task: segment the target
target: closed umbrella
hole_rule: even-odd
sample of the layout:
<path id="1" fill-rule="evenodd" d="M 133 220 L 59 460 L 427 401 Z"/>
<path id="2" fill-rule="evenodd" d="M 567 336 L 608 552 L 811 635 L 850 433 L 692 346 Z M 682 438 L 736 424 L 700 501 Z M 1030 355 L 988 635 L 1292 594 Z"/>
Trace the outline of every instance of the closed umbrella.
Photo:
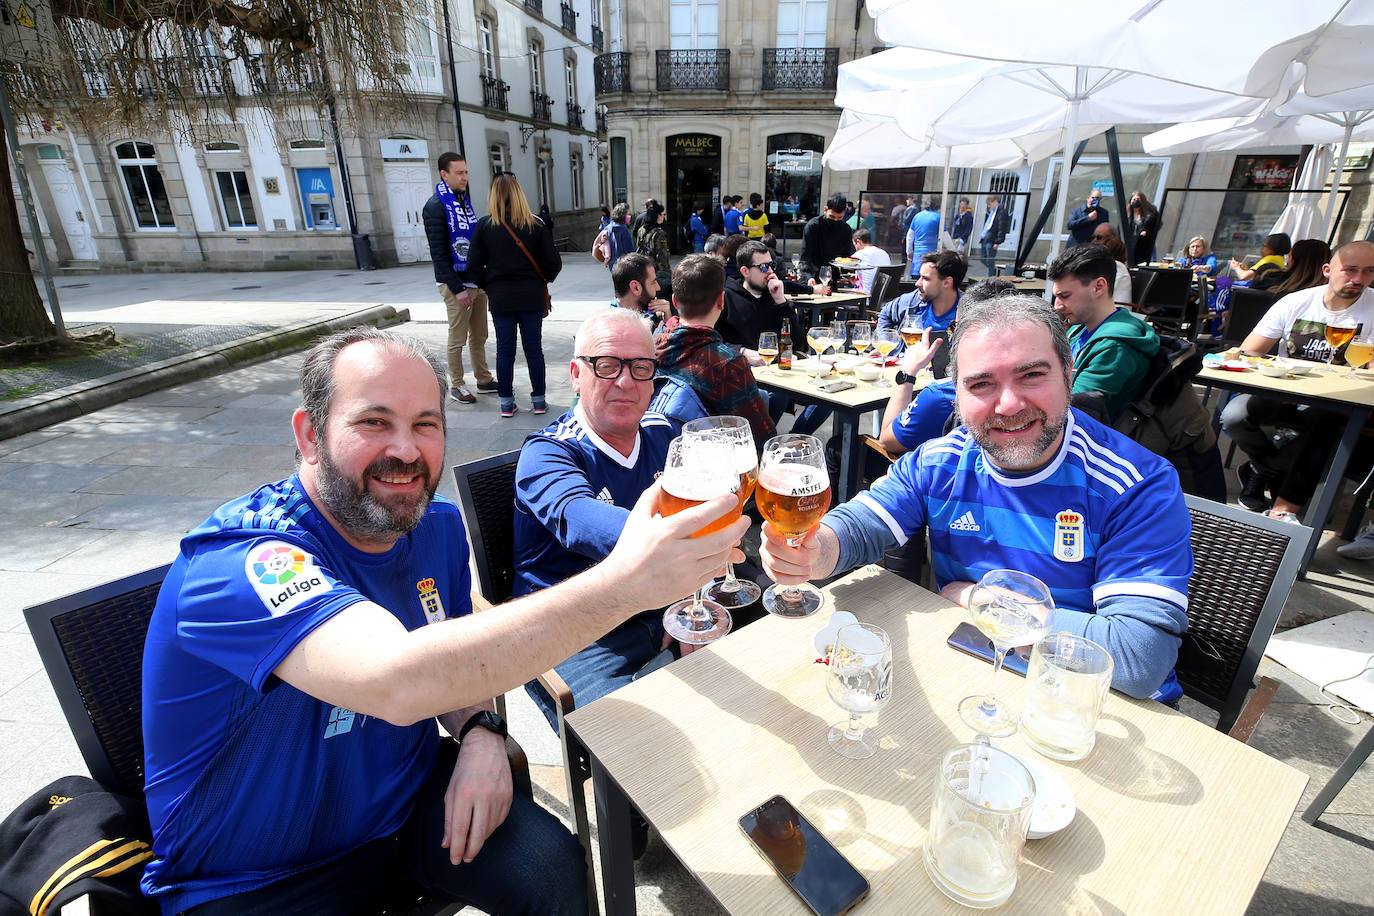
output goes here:
<path id="1" fill-rule="evenodd" d="M 1316 146 L 1310 151 L 1284 209 L 1271 229 L 1271 233 L 1284 233 L 1294 240 L 1316 237 L 1323 232 L 1324 224 L 1318 203 L 1332 165 L 1332 154 L 1329 146 Z"/>

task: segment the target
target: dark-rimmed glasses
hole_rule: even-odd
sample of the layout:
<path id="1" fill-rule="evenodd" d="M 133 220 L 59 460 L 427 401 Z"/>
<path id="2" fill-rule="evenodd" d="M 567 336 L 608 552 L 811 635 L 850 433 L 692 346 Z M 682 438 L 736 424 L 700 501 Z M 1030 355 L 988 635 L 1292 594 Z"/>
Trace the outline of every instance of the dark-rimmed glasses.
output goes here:
<path id="1" fill-rule="evenodd" d="M 588 364 L 596 377 L 606 380 L 618 379 L 627 365 L 632 379 L 636 381 L 649 381 L 654 378 L 658 364 L 657 359 L 647 358 L 634 358 L 626 359 L 609 355 L 586 356 L 580 355 L 576 358 Z"/>
<path id="2" fill-rule="evenodd" d="M 751 268 L 759 270 L 763 272 L 772 272 L 775 268 L 775 262 L 771 261 L 750 265 Z"/>

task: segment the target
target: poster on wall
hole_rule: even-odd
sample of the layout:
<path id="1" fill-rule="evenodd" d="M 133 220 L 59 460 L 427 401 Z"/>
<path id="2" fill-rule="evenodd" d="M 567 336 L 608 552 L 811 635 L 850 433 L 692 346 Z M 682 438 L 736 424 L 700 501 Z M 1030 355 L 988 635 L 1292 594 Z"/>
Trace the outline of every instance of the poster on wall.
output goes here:
<path id="1" fill-rule="evenodd" d="M 1236 157 L 1214 233 L 1211 246 L 1218 256 L 1258 258 L 1260 241 L 1269 233 L 1285 207 L 1288 197 L 1285 192 L 1292 186 L 1300 165 L 1300 155 L 1245 155 Z"/>

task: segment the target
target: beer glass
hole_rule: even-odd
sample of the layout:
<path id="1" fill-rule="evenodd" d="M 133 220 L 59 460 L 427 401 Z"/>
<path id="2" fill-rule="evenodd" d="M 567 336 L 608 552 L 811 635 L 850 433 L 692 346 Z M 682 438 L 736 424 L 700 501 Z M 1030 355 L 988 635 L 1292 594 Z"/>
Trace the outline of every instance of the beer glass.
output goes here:
<path id="1" fill-rule="evenodd" d="M 732 416 L 714 416 L 691 421 L 683 425 L 683 436 L 706 435 L 719 436 L 729 443 L 739 477 L 741 509 L 754 491 L 758 472 L 758 460 L 751 426 L 745 418 Z M 762 589 L 753 581 L 739 579 L 735 576 L 733 564 L 727 562 L 725 578 L 707 585 L 704 592 L 705 597 L 726 608 L 733 609 L 747 606 L 759 599 Z"/>
<path id="2" fill-rule="evenodd" d="M 960 718 L 978 734 L 980 742 L 1010 735 L 1017 731 L 1017 719 L 995 698 L 995 686 L 1007 652 L 1017 646 L 1033 645 L 1048 634 L 1048 614 L 1055 607 L 1047 585 L 1035 577 L 1015 570 L 995 569 L 985 574 L 970 593 L 969 610 L 972 621 L 994 644 L 993 672 L 988 694 L 966 697 L 959 705 Z"/>
<path id="3" fill-rule="evenodd" d="M 860 716 L 876 712 L 888 704 L 892 691 L 892 655 L 889 637 L 881 628 L 867 624 L 852 624 L 840 628 L 831 649 L 827 671 L 827 691 L 833 701 L 849 714 L 847 722 L 837 723 L 829 729 L 828 740 L 832 748 L 845 757 L 856 759 L 872 756 L 877 749 L 870 730 L 860 727 Z"/>
<path id="4" fill-rule="evenodd" d="M 1008 900 L 1016 886 L 1018 862 L 1030 822 L 1035 791 L 1034 778 L 1016 757 L 984 743 L 958 746 L 944 753 L 937 770 L 929 829 L 923 851 L 924 865 L 933 883 L 952 900 L 971 908 L 992 908 Z"/>
<path id="5" fill-rule="evenodd" d="M 884 370 L 886 366 L 886 361 L 889 355 L 897 346 L 899 342 L 899 333 L 896 329 L 888 328 L 875 329 L 873 336 L 873 344 L 883 358 Z M 876 384 L 876 387 L 893 387 L 884 374 Z"/>
<path id="6" fill-rule="evenodd" d="M 1324 335 L 1329 347 L 1328 366 L 1333 367 L 1339 350 L 1353 339 L 1358 328 L 1358 324 L 1354 317 L 1343 312 L 1328 312 L 1325 326 Z"/>
<path id="7" fill-rule="evenodd" d="M 766 442 L 760 464 L 755 500 L 761 513 L 792 548 L 798 546 L 801 540 L 819 521 L 830 506 L 831 496 L 823 443 L 809 435 L 789 434 L 775 437 Z M 807 617 L 819 609 L 821 602 L 820 592 L 808 585 L 781 586 L 774 584 L 763 593 L 764 606 L 769 612 L 779 616 L 796 618 Z"/>
<path id="8" fill-rule="evenodd" d="M 728 441 L 718 436 L 701 434 L 689 437 L 677 437 L 670 445 L 662 478 L 661 513 L 668 516 L 695 506 L 726 493 L 738 494 L 741 479 L 733 464 L 734 454 Z M 676 603 L 665 610 L 663 619 L 665 630 L 679 642 L 696 645 L 712 642 L 731 631 L 732 619 L 728 611 L 716 602 L 703 600 L 701 589 L 690 597 Z M 717 531 L 731 524 L 740 514 L 740 502 L 737 498 L 734 508 L 693 535 L 697 537 Z"/>
<path id="9" fill-rule="evenodd" d="M 1028 670 L 1026 697 L 1020 721 L 1021 734 L 1030 745 L 1043 755 L 1060 760 L 1078 760 L 1087 757 L 1095 744 L 1095 725 L 1111 685 L 1114 663 L 1109 652 L 1099 644 L 1080 636 L 1062 632 L 1048 635 L 1034 645 Z"/>
<path id="10" fill-rule="evenodd" d="M 1366 365 L 1374 356 L 1374 335 L 1368 334 L 1359 334 L 1346 346 L 1345 359 L 1351 370 L 1352 376 L 1357 369 Z"/>
<path id="11" fill-rule="evenodd" d="M 758 352 L 766 367 L 771 367 L 780 352 L 777 332 L 764 332 L 759 335 Z"/>
<path id="12" fill-rule="evenodd" d="M 920 340 L 924 329 L 918 315 L 913 312 L 908 312 L 900 323 L 899 332 L 904 346 L 912 346 Z"/>
<path id="13" fill-rule="evenodd" d="M 865 355 L 870 350 L 872 343 L 872 327 L 868 322 L 855 322 L 851 327 L 850 332 L 853 345 L 860 355 Z"/>

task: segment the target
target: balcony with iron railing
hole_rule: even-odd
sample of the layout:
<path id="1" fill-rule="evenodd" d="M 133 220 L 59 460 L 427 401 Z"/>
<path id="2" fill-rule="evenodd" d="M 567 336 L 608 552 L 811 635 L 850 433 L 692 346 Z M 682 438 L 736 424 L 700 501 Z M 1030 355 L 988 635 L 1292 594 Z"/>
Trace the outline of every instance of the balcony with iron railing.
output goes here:
<path id="1" fill-rule="evenodd" d="M 567 123 L 569 127 L 582 128 L 585 111 L 584 107 L 577 104 L 569 100 L 566 104 L 567 118 Z"/>
<path id="2" fill-rule="evenodd" d="M 561 20 L 561 25 L 563 30 L 574 37 L 576 36 L 576 22 L 578 14 L 567 1 L 560 4 Z"/>
<path id="3" fill-rule="evenodd" d="M 483 101 L 484 107 L 505 112 L 509 110 L 508 93 L 510 86 L 499 78 L 484 74 L 481 78 L 483 89 Z"/>
<path id="4" fill-rule="evenodd" d="M 596 130 L 598 134 L 606 134 L 608 131 L 607 112 L 604 106 L 598 106 L 595 115 Z"/>
<path id="5" fill-rule="evenodd" d="M 591 44 L 594 50 L 599 53 L 604 50 L 604 39 L 603 32 L 600 26 L 596 25 L 591 25 Z M 594 0 L 594 2 L 599 2 L 599 0 Z"/>
<path id="6" fill-rule="evenodd" d="M 551 113 L 553 101 L 552 97 L 544 93 L 531 91 L 532 100 L 533 116 L 536 120 L 552 121 L 552 117 Z"/>
<path id="7" fill-rule="evenodd" d="M 775 90 L 808 91 L 832 91 L 836 88 L 839 48 L 764 48 L 763 55 L 762 89 L 766 91 Z"/>
<path id="8" fill-rule="evenodd" d="M 725 49 L 665 50 L 656 50 L 656 83 L 658 92 L 675 91 L 728 91 L 730 87 L 730 51 Z"/>
<path id="9" fill-rule="evenodd" d="M 543 0 L 524 0 L 524 6 L 526 10 L 542 17 L 543 13 Z"/>
<path id="10" fill-rule="evenodd" d="M 244 59 L 250 85 L 256 93 L 271 94 L 313 91 L 322 86 L 322 79 L 316 66 L 312 64 L 295 67 L 285 66 L 282 61 L 254 53 Z"/>
<path id="11" fill-rule="evenodd" d="M 630 92 L 630 52 L 612 52 L 599 55 L 594 60 L 594 77 L 595 91 L 598 94 Z"/>

